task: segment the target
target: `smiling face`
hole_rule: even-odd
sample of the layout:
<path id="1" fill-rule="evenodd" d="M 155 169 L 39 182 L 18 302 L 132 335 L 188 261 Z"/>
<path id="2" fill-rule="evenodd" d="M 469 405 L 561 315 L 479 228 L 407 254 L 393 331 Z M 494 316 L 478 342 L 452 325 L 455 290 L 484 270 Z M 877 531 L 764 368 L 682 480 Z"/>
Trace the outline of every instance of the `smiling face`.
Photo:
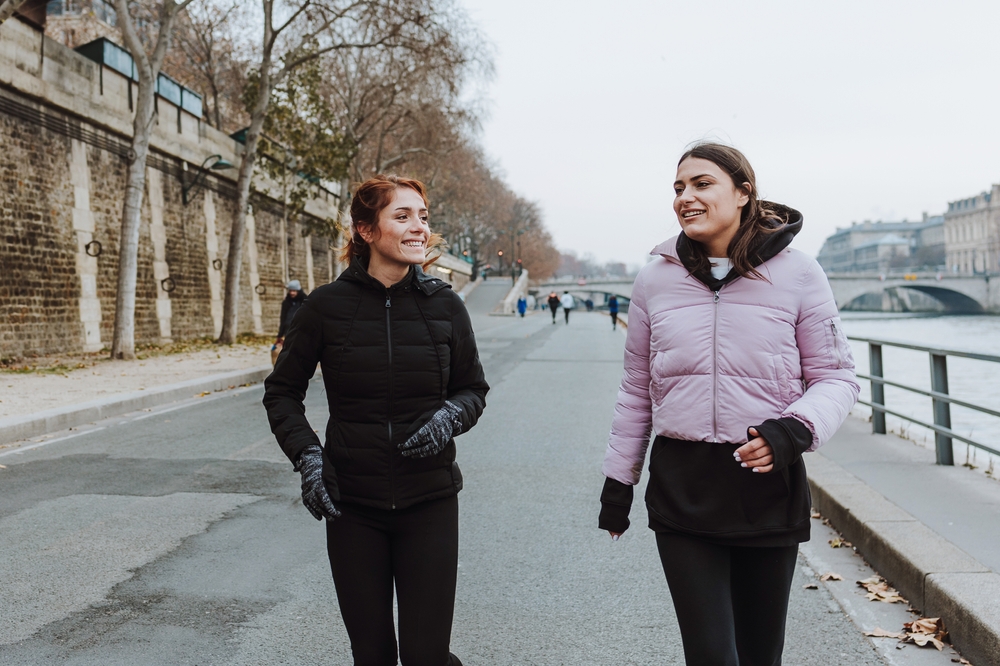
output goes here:
<path id="1" fill-rule="evenodd" d="M 675 196 L 674 209 L 681 227 L 688 237 L 703 244 L 711 257 L 726 257 L 729 245 L 739 227 L 742 209 L 749 202 L 750 184 L 744 183 L 738 188 L 728 174 L 712 161 L 690 156 L 679 164 L 674 185 Z"/>
<path id="2" fill-rule="evenodd" d="M 404 278 L 411 265 L 424 263 L 426 256 L 426 249 L 430 234 L 426 203 L 419 193 L 407 187 L 397 187 L 391 203 L 379 212 L 376 230 L 369 228 L 360 232 L 370 249 L 369 274 L 389 286 Z"/>

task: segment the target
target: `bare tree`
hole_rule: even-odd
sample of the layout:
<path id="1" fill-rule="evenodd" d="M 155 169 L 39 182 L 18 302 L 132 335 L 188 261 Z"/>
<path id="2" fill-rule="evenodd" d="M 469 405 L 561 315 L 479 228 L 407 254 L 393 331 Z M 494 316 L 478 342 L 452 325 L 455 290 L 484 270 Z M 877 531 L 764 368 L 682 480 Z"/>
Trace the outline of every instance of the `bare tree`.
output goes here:
<path id="1" fill-rule="evenodd" d="M 276 0 L 261 0 L 263 30 L 257 74 L 257 93 L 250 111 L 250 123 L 246 133 L 245 145 L 237 182 L 238 195 L 237 212 L 231 231 L 226 275 L 223 324 L 219 342 L 230 345 L 236 338 L 241 263 L 251 185 L 258 146 L 274 87 L 283 81 L 295 69 L 312 60 L 334 51 L 351 48 L 371 48 L 397 42 L 404 43 L 423 30 L 425 24 L 433 22 L 425 4 L 431 0 L 299 0 L 283 3 L 282 19 L 276 16 Z M 364 41 L 357 41 L 358 27 L 362 22 L 376 27 Z"/>
<path id="2" fill-rule="evenodd" d="M 133 58 L 138 76 L 138 87 L 122 217 L 114 329 L 111 354 L 114 359 L 135 359 L 135 306 L 140 220 L 146 180 L 146 163 L 155 115 L 154 98 L 159 71 L 169 48 L 171 35 L 177 16 L 192 0 L 163 0 L 154 19 L 156 34 L 151 53 L 147 53 L 146 47 L 136 28 L 136 20 L 130 13 L 129 0 L 114 0 L 119 24 L 126 44 Z"/>
<path id="3" fill-rule="evenodd" d="M 6 21 L 26 0 L 3 0 L 0 3 L 0 25 Z"/>
<path id="4" fill-rule="evenodd" d="M 206 117 L 210 125 L 227 132 L 246 126 L 248 120 L 241 96 L 247 83 L 246 72 L 250 60 L 239 25 L 249 20 L 245 5 L 235 0 L 225 2 L 211 1 L 192 7 L 178 19 L 175 42 L 178 46 L 167 54 L 167 65 L 172 75 L 191 87 L 206 91 Z"/>

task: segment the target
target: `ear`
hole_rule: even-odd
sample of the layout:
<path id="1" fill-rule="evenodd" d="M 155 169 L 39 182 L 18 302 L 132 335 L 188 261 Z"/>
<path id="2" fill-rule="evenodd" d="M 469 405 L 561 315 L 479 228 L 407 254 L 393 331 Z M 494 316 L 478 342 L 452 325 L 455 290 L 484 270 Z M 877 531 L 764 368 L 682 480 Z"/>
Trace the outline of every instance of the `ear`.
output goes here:
<path id="1" fill-rule="evenodd" d="M 357 227 L 357 231 L 359 235 L 365 242 L 370 244 L 373 239 L 373 225 L 364 225 Z"/>
<path id="2" fill-rule="evenodd" d="M 740 193 L 738 200 L 738 206 L 741 208 L 745 206 L 748 202 L 753 189 L 749 182 L 744 182 L 738 189 Z"/>

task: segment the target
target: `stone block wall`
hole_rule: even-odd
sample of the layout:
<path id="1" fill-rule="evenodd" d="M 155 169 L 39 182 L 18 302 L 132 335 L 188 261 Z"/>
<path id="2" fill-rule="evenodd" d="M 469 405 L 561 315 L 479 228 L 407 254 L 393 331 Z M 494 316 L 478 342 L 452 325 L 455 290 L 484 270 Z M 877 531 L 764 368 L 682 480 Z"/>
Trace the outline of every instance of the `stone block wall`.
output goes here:
<path id="1" fill-rule="evenodd" d="M 0 87 L 0 359 L 109 348 L 113 331 L 121 214 L 126 166 L 116 147 L 126 146 L 124 137 Z M 218 335 L 231 226 L 236 210 L 235 190 L 231 182 L 211 175 L 185 206 L 182 201 L 182 177 L 182 161 L 155 151 L 147 166 L 147 185 L 140 236 L 136 306 L 136 339 L 139 344 Z M 289 275 L 308 285 L 307 266 L 311 258 L 315 286 L 327 282 L 329 270 L 326 240 L 303 238 L 300 225 L 290 224 L 285 238 L 280 238 L 281 204 L 260 196 L 253 205 L 251 249 L 244 247 L 240 289 L 239 330 L 271 335 L 277 331 L 284 284 L 280 251 L 283 243 L 288 247 Z M 48 128 L 59 118 L 81 139 Z M 34 118 L 25 109 L 41 114 Z"/>

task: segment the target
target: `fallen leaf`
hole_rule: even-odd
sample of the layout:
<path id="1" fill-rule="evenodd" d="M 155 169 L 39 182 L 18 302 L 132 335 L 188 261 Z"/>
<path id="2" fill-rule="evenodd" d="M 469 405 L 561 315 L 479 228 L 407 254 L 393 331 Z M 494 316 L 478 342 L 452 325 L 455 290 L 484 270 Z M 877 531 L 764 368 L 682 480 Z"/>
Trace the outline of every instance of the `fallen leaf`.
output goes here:
<path id="1" fill-rule="evenodd" d="M 5 469 L 8 468 L 4 465 L 0 464 L 0 469 Z"/>
<path id="2" fill-rule="evenodd" d="M 212 392 L 208 391 L 204 391 L 196 395 L 196 397 L 203 397 L 208 395 Z"/>
<path id="3" fill-rule="evenodd" d="M 822 518 L 822 516 L 819 512 L 815 511 L 813 511 L 810 515 L 811 518 L 818 519 Z"/>
<path id="4" fill-rule="evenodd" d="M 839 537 L 836 537 L 828 542 L 832 548 L 851 547 L 852 545 L 851 543 Z"/>
<path id="5" fill-rule="evenodd" d="M 889 586 L 881 577 L 876 575 L 865 579 L 857 581 L 857 584 L 868 591 L 867 598 L 872 601 L 877 601 L 885 603 L 906 603 L 905 599 L 901 597 L 897 591 Z"/>
<path id="6" fill-rule="evenodd" d="M 882 637 L 899 639 L 903 639 L 907 636 L 902 633 L 896 633 L 885 630 L 879 627 L 875 627 L 877 628 L 870 632 L 864 632 L 864 636 L 875 637 Z"/>
<path id="7" fill-rule="evenodd" d="M 818 589 L 818 585 L 814 583 L 810 583 L 803 585 L 803 589 L 811 590 L 815 590 Z"/>
<path id="8" fill-rule="evenodd" d="M 938 651 L 942 651 L 944 643 L 932 635 L 920 633 L 908 633 L 905 640 L 913 643 L 920 647 L 925 647 L 930 644 L 934 646 Z"/>
<path id="9" fill-rule="evenodd" d="M 842 581 L 843 577 L 839 574 L 832 572 L 828 572 L 830 573 L 823 574 L 820 578 L 821 581 L 831 581 L 829 580 L 838 581 Z"/>

